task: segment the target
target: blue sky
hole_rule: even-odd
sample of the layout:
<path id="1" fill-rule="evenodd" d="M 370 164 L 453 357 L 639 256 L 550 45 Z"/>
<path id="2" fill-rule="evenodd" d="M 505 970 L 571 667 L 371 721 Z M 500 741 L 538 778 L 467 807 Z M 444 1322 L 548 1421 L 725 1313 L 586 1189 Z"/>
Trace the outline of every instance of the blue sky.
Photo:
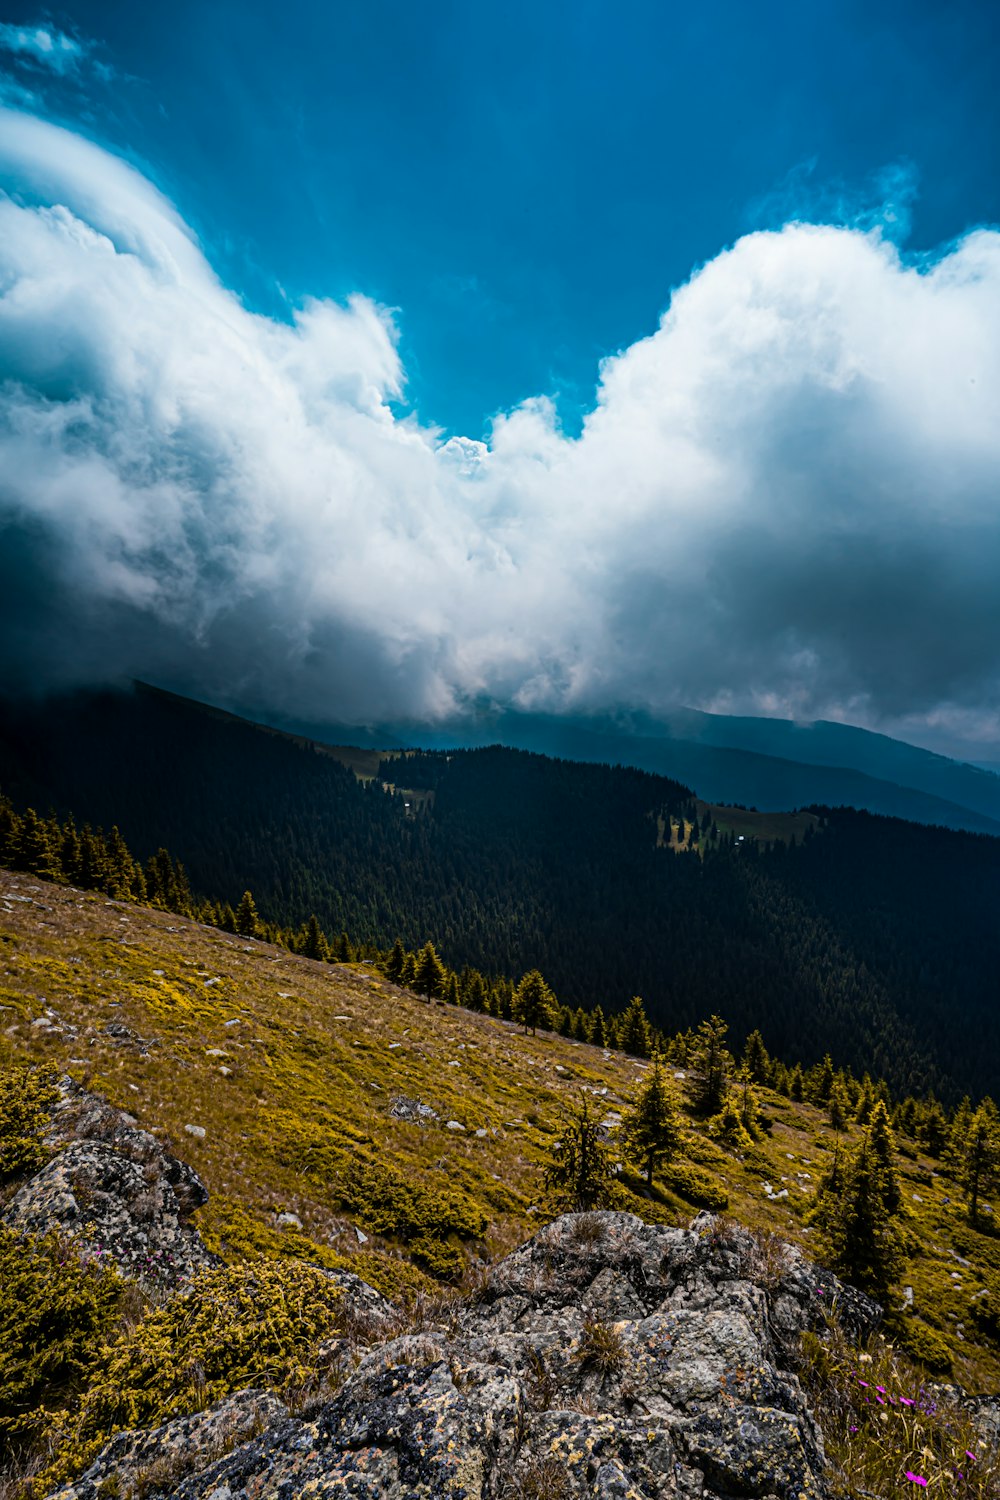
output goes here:
<path id="1" fill-rule="evenodd" d="M 991 4 L 889 3 L 663 3 L 398 3 L 114 3 L 101 0 L 52 12 L 64 31 L 94 40 L 118 75 L 106 85 L 84 76 L 86 108 L 69 86 L 63 104 L 109 145 L 143 163 L 197 231 L 225 280 L 257 308 L 280 313 L 280 297 L 342 296 L 357 290 L 398 309 L 409 396 L 424 419 L 478 438 L 493 414 L 541 391 L 555 394 L 568 425 L 592 404 L 598 361 L 651 331 L 673 288 L 746 230 L 815 211 L 849 218 L 880 207 L 886 175 L 901 168 L 912 174 L 910 249 L 933 248 L 971 226 L 1000 218 L 1000 90 L 996 89 L 1000 10 Z"/>
<path id="2" fill-rule="evenodd" d="M 844 719 L 982 760 L 1000 757 L 1000 90 L 1000 10 L 972 3 L 648 4 L 196 4 L 186 1 L 9 11 L 0 16 L 0 624 L 9 647 L 0 678 L 7 688 L 145 677 L 243 710 L 323 724 L 446 720 L 485 703 L 569 711 L 694 706 L 720 711 Z"/>

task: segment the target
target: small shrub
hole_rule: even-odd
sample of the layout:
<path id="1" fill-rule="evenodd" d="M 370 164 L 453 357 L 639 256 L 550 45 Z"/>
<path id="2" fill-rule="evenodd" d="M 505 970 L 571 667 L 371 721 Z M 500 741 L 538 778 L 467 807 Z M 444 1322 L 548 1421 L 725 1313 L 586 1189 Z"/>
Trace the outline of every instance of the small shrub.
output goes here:
<path id="1" fill-rule="evenodd" d="M 603 1239 L 605 1231 L 605 1225 L 599 1214 L 591 1212 L 578 1214 L 575 1218 L 571 1227 L 571 1237 L 574 1242 L 581 1245 L 592 1246 L 600 1243 Z"/>
<path id="2" fill-rule="evenodd" d="M 516 1500 L 570 1500 L 573 1490 L 569 1472 L 565 1464 L 553 1458 L 531 1460 L 520 1473 L 514 1493 Z"/>
<path id="3" fill-rule="evenodd" d="M 321 1270 L 294 1262 L 256 1261 L 199 1273 L 186 1293 L 151 1311 L 103 1351 L 100 1366 L 85 1395 L 57 1429 L 63 1443 L 55 1464 L 44 1477 L 51 1488 L 84 1466 L 117 1430 L 155 1425 L 202 1409 L 250 1385 L 278 1389 L 301 1387 L 315 1371 L 314 1353 L 316 1345 L 339 1330 L 342 1315 L 340 1291 Z"/>
<path id="4" fill-rule="evenodd" d="M 714 1212 L 722 1212 L 728 1208 L 729 1200 L 728 1195 L 714 1179 L 705 1172 L 687 1162 L 676 1162 L 663 1172 L 662 1179 L 665 1186 L 695 1206 Z"/>
<path id="5" fill-rule="evenodd" d="M 41 1138 L 58 1098 L 57 1075 L 53 1067 L 9 1065 L 0 1067 L 0 1184 L 39 1170 L 50 1154 Z"/>
<path id="6" fill-rule="evenodd" d="M 581 1342 L 575 1356 L 585 1368 L 595 1369 L 603 1375 L 619 1371 L 624 1367 L 626 1355 L 625 1344 L 621 1333 L 615 1325 L 595 1320 L 585 1320 Z"/>
<path id="7" fill-rule="evenodd" d="M 61 1405 L 78 1389 L 97 1356 L 103 1340 L 114 1330 L 122 1300 L 123 1284 L 114 1272 L 79 1263 L 72 1249 L 54 1235 L 38 1238 L 22 1238 L 0 1225 L 0 1461 L 27 1446 L 45 1428 L 47 1410 Z"/>
<path id="8" fill-rule="evenodd" d="M 893 1326 L 892 1333 L 894 1338 L 910 1357 L 917 1361 L 933 1373 L 940 1375 L 950 1373 L 952 1366 L 952 1356 L 947 1343 L 941 1335 L 917 1317 L 900 1318 Z"/>

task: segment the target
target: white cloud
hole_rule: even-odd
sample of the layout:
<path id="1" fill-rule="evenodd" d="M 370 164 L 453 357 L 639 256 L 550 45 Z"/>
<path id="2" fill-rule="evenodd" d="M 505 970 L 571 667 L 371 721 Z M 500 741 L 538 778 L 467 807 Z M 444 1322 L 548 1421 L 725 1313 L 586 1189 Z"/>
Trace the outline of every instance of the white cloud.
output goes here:
<path id="1" fill-rule="evenodd" d="M 0 202 L 0 587 L 13 670 L 62 682 L 122 674 L 151 675 L 204 695 L 318 720 L 442 715 L 476 695 L 546 707 L 692 703 L 893 723 L 978 721 L 1000 685 L 1000 423 L 1000 234 L 980 230 L 917 270 L 876 234 L 801 223 L 745 237 L 677 290 L 657 331 L 603 364 L 596 404 L 577 440 L 564 436 L 545 397 L 497 419 L 491 446 L 441 437 L 391 409 L 405 384 L 391 316 L 365 298 L 307 302 L 288 325 L 250 314 L 218 280 L 179 214 L 140 174 L 80 137 L 19 113 L 0 111 L 0 177 L 20 194 Z"/>
<path id="2" fill-rule="evenodd" d="M 39 65 L 61 75 L 73 72 L 78 68 L 85 55 L 85 49 L 80 41 L 48 25 L 34 25 L 22 26 L 0 22 L 0 50 L 8 52 L 35 65 Z"/>

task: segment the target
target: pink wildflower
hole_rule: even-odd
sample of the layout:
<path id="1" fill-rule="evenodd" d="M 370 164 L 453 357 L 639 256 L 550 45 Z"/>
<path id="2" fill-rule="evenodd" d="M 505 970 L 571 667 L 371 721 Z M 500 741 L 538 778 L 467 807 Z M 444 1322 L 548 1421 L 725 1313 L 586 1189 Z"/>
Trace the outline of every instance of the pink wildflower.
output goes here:
<path id="1" fill-rule="evenodd" d="M 926 1487 L 928 1483 L 927 1479 L 910 1471 L 906 1471 L 905 1478 L 909 1481 L 921 1487 Z"/>

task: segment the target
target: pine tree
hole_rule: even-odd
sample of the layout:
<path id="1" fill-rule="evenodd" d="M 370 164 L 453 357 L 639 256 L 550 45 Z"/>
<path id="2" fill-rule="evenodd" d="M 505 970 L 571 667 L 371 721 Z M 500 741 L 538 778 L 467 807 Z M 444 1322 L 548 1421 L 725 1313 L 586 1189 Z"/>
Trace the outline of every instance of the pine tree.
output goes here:
<path id="1" fill-rule="evenodd" d="M 832 1267 L 848 1281 L 876 1297 L 884 1299 L 902 1266 L 902 1252 L 900 1236 L 887 1207 L 884 1176 L 870 1133 L 866 1131 L 858 1147 L 838 1171 L 839 1181 L 834 1189 L 825 1191 L 821 1221 L 825 1251 Z"/>
<path id="2" fill-rule="evenodd" d="M 591 1030 L 590 1019 L 587 1013 L 582 1007 L 578 1007 L 574 1013 L 571 1035 L 574 1040 L 585 1042 L 591 1042 Z"/>
<path id="3" fill-rule="evenodd" d="M 410 989 L 414 988 L 416 969 L 416 955 L 408 951 L 405 955 L 399 982 L 401 986 Z"/>
<path id="4" fill-rule="evenodd" d="M 619 1020 L 618 1031 L 618 1044 L 620 1049 L 629 1055 L 645 1058 L 651 1054 L 651 1032 L 642 997 L 633 996 Z"/>
<path id="5" fill-rule="evenodd" d="M 891 1214 L 898 1212 L 902 1197 L 894 1165 L 895 1144 L 887 1110 L 884 1101 L 878 1099 L 872 1110 L 867 1133 L 882 1176 L 883 1196 L 887 1211 Z"/>
<path id="6" fill-rule="evenodd" d="M 748 1037 L 745 1046 L 743 1060 L 749 1070 L 753 1083 L 768 1085 L 771 1076 L 772 1063 L 759 1029 L 754 1029 Z"/>
<path id="7" fill-rule="evenodd" d="M 647 1184 L 652 1185 L 653 1175 L 663 1162 L 672 1160 L 680 1153 L 682 1141 L 680 1114 L 674 1088 L 661 1056 L 655 1053 L 652 1066 L 634 1090 L 623 1118 L 621 1138 L 625 1155 L 640 1165 L 646 1176 Z"/>
<path id="8" fill-rule="evenodd" d="M 1000 1120 L 993 1100 L 986 1097 L 972 1116 L 961 1162 L 961 1181 L 968 1203 L 969 1222 L 975 1227 L 979 1221 L 979 1205 L 981 1194 L 995 1190 L 1000 1170 Z"/>
<path id="9" fill-rule="evenodd" d="M 810 1070 L 805 1090 L 807 1099 L 818 1105 L 822 1105 L 828 1102 L 834 1079 L 834 1070 L 830 1055 L 826 1054 L 821 1062 Z"/>
<path id="10" fill-rule="evenodd" d="M 464 991 L 464 998 L 463 1002 L 470 1010 L 480 1012 L 484 1011 L 486 1007 L 487 991 L 483 976 L 478 969 L 472 969 L 468 976 Z"/>
<path id="11" fill-rule="evenodd" d="M 37 814 L 33 808 L 28 807 L 21 820 L 19 844 L 15 852 L 15 866 L 46 880 L 58 881 L 62 876 L 58 847 L 53 847 L 48 826 Z"/>
<path id="12" fill-rule="evenodd" d="M 385 973 L 387 978 L 394 983 L 399 983 L 402 976 L 406 955 L 401 939 L 397 936 L 385 964 Z"/>
<path id="13" fill-rule="evenodd" d="M 835 1078 L 829 1094 L 828 1107 L 830 1122 L 834 1130 L 839 1133 L 846 1130 L 851 1107 L 843 1075 L 838 1073 Z"/>
<path id="14" fill-rule="evenodd" d="M 599 1003 L 593 1009 L 590 1016 L 590 1041 L 592 1045 L 603 1049 L 608 1046 L 607 1035 L 606 1018 L 602 1007 Z"/>
<path id="15" fill-rule="evenodd" d="M 534 1035 L 537 1027 L 549 1028 L 554 1018 L 555 1004 L 554 997 L 540 972 L 535 968 L 523 976 L 513 997 L 511 1010 L 512 1018 L 523 1026 L 525 1033 L 530 1030 Z"/>
<path id="16" fill-rule="evenodd" d="M 412 983 L 412 988 L 418 993 L 434 999 L 442 996 L 446 980 L 446 970 L 436 951 L 433 943 L 428 941 L 417 954 Z"/>
<path id="17" fill-rule="evenodd" d="M 306 926 L 303 944 L 300 951 L 308 958 L 319 961 L 328 962 L 330 958 L 330 950 L 328 941 L 325 934 L 320 926 L 317 916 L 312 914 Z"/>
<path id="18" fill-rule="evenodd" d="M 704 1115 L 715 1115 L 721 1111 L 725 1099 L 732 1058 L 725 1044 L 728 1026 L 720 1017 L 714 1014 L 707 1020 L 702 1022 L 698 1028 L 691 1060 L 693 1075 L 690 1084 L 690 1103 L 695 1112 Z"/>
<path id="19" fill-rule="evenodd" d="M 872 1081 L 867 1071 L 862 1078 L 861 1090 L 856 1107 L 855 1118 L 859 1124 L 866 1125 L 871 1115 L 876 1099 Z"/>
<path id="20" fill-rule="evenodd" d="M 607 1202 L 611 1196 L 614 1178 L 611 1157 L 600 1135 L 600 1128 L 590 1112 L 587 1100 L 582 1099 L 579 1107 L 571 1113 L 567 1126 L 553 1146 L 552 1155 L 544 1175 L 545 1184 L 559 1207 L 571 1211 L 589 1211 Z"/>
<path id="21" fill-rule="evenodd" d="M 920 1125 L 919 1132 L 928 1153 L 937 1159 L 941 1156 L 946 1146 L 948 1134 L 947 1120 L 941 1105 L 932 1093 L 927 1100 Z"/>
<path id="22" fill-rule="evenodd" d="M 259 915 L 252 894 L 249 890 L 245 890 L 239 904 L 235 918 L 236 932 L 243 936 L 252 938 L 260 935 L 261 927 Z"/>
<path id="23" fill-rule="evenodd" d="M 3 796 L 0 800 L 0 866 L 13 867 L 16 862 L 16 852 L 20 845 L 21 829 L 21 819 L 7 798 Z"/>
<path id="24" fill-rule="evenodd" d="M 448 969 L 443 992 L 443 997 L 446 1004 L 460 1006 L 461 1000 L 458 978 L 454 971 Z"/>

